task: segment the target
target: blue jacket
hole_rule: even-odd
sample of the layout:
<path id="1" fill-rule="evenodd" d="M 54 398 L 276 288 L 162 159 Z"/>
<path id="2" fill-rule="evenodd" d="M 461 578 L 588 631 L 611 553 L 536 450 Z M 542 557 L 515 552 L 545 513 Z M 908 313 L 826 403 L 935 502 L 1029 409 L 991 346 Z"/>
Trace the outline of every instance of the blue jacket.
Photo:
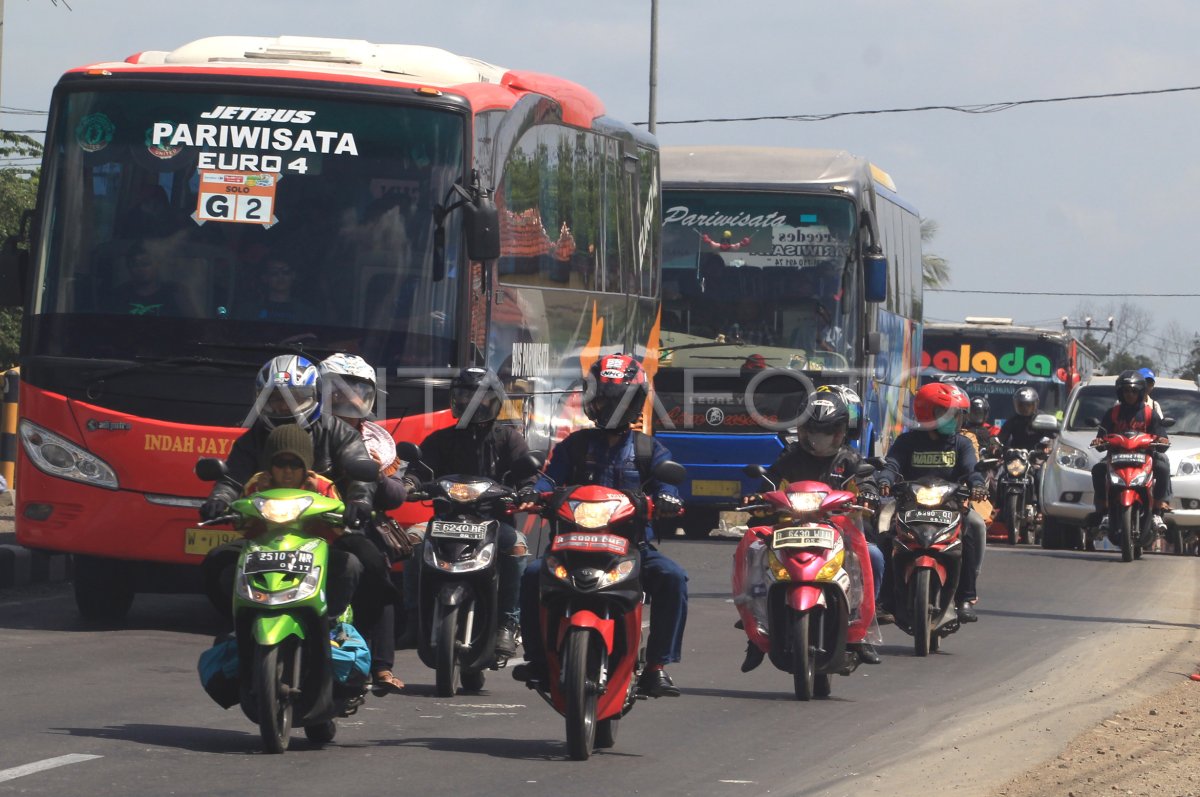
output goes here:
<path id="1" fill-rule="evenodd" d="M 555 447 L 550 460 L 535 487 L 540 491 L 548 491 L 557 486 L 566 486 L 570 475 L 574 469 L 572 440 L 581 434 L 589 437 L 585 466 L 583 483 L 600 485 L 635 492 L 642 491 L 642 478 L 636 466 L 635 456 L 634 435 L 627 430 L 615 445 L 608 445 L 608 435 L 591 429 L 584 429 L 573 433 Z M 664 484 L 652 478 L 646 484 L 644 492 L 651 497 L 664 494 L 678 497 L 678 490 L 674 485 Z M 658 441 L 654 439 L 651 468 L 670 459 L 670 451 Z M 652 526 L 648 524 L 646 535 L 648 541 L 654 539 Z"/>

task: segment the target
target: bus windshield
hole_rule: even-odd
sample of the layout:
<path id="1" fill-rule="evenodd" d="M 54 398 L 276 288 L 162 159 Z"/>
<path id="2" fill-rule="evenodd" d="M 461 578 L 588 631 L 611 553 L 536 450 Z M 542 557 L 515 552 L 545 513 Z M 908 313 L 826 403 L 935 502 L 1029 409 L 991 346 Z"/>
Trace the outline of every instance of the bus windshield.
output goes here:
<path id="1" fill-rule="evenodd" d="M 70 92 L 61 97 L 50 143 L 42 253 L 32 304 L 32 355 L 103 358 L 166 357 L 190 353 L 199 342 L 308 340 L 324 347 L 358 351 L 378 366 L 446 366 L 455 361 L 458 288 L 454 259 L 455 227 L 447 227 L 448 267 L 445 278 L 434 282 L 432 207 L 465 172 L 465 115 L 440 108 L 331 99 L 326 96 L 174 90 L 157 91 L 114 89 Z"/>
<path id="2" fill-rule="evenodd" d="M 664 359 L 662 366 L 734 367 L 750 353 L 760 355 L 763 365 L 796 368 L 846 368 L 854 365 L 859 290 L 851 257 L 856 233 L 856 213 L 849 198 L 785 192 L 670 190 L 664 192 L 663 287 L 662 327 L 664 348 L 675 348 L 679 355 Z"/>

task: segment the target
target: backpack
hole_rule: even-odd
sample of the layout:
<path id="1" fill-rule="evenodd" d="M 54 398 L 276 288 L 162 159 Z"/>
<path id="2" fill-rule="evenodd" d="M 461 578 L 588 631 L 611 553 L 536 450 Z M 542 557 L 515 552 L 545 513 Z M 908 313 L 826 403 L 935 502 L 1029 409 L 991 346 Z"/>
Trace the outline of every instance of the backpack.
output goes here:
<path id="1" fill-rule="evenodd" d="M 604 431 L 592 429 L 575 434 L 570 440 L 571 471 L 568 475 L 568 484 L 582 484 L 586 478 L 585 468 L 588 449 L 591 443 L 596 438 L 596 434 Z M 652 471 L 654 441 L 652 437 L 636 430 L 631 430 L 634 437 L 635 466 L 643 483 L 649 479 Z"/>

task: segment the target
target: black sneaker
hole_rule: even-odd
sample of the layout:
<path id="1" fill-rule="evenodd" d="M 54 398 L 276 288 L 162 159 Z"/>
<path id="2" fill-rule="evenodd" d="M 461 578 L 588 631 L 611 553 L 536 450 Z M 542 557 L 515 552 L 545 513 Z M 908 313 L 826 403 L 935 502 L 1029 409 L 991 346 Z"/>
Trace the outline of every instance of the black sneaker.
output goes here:
<path id="1" fill-rule="evenodd" d="M 648 669 L 640 677 L 638 683 L 638 690 L 641 694 L 651 697 L 678 697 L 681 693 L 664 669 Z"/>
<path id="2" fill-rule="evenodd" d="M 957 609 L 957 617 L 961 624 L 977 622 L 979 618 L 972 604 L 968 602 L 963 602 L 958 604 Z"/>
<path id="3" fill-rule="evenodd" d="M 517 647 L 517 640 L 519 631 L 514 623 L 507 623 L 498 630 L 495 646 L 495 650 L 498 655 L 505 658 L 510 658 L 516 653 Z"/>
<path id="4" fill-rule="evenodd" d="M 895 618 L 893 614 L 884 608 L 876 608 L 876 622 L 880 625 L 895 624 Z"/>
<path id="5" fill-rule="evenodd" d="M 741 672 L 746 673 L 752 671 L 761 664 L 765 657 L 764 652 L 753 643 L 748 641 L 744 660 L 741 666 Z"/>
<path id="6" fill-rule="evenodd" d="M 528 685 L 535 683 L 543 683 L 546 679 L 546 672 L 543 664 L 526 661 L 512 668 L 512 675 L 515 681 L 526 683 Z"/>
<path id="7" fill-rule="evenodd" d="M 865 642 L 850 646 L 851 649 L 856 650 L 862 662 L 873 665 L 881 663 L 881 658 L 874 646 Z"/>

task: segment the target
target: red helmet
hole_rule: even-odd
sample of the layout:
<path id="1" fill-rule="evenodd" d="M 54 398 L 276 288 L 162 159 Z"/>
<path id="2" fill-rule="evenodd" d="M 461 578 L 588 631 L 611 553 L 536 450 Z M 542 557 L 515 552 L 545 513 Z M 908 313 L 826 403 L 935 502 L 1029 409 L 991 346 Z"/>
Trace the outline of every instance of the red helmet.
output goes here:
<path id="1" fill-rule="evenodd" d="M 623 430 L 632 424 L 641 415 L 647 395 L 647 380 L 643 368 L 633 356 L 625 354 L 612 354 L 599 357 L 590 369 L 587 389 L 589 394 L 586 399 L 584 408 L 587 415 L 598 427 L 616 430 Z"/>
<path id="2" fill-rule="evenodd" d="M 920 428 L 932 431 L 936 430 L 946 434 L 952 433 L 950 424 L 954 423 L 953 432 L 956 433 L 963 415 L 970 407 L 970 401 L 966 393 L 956 385 L 940 382 L 932 382 L 922 387 L 917 391 L 913 404 L 914 415 Z"/>

